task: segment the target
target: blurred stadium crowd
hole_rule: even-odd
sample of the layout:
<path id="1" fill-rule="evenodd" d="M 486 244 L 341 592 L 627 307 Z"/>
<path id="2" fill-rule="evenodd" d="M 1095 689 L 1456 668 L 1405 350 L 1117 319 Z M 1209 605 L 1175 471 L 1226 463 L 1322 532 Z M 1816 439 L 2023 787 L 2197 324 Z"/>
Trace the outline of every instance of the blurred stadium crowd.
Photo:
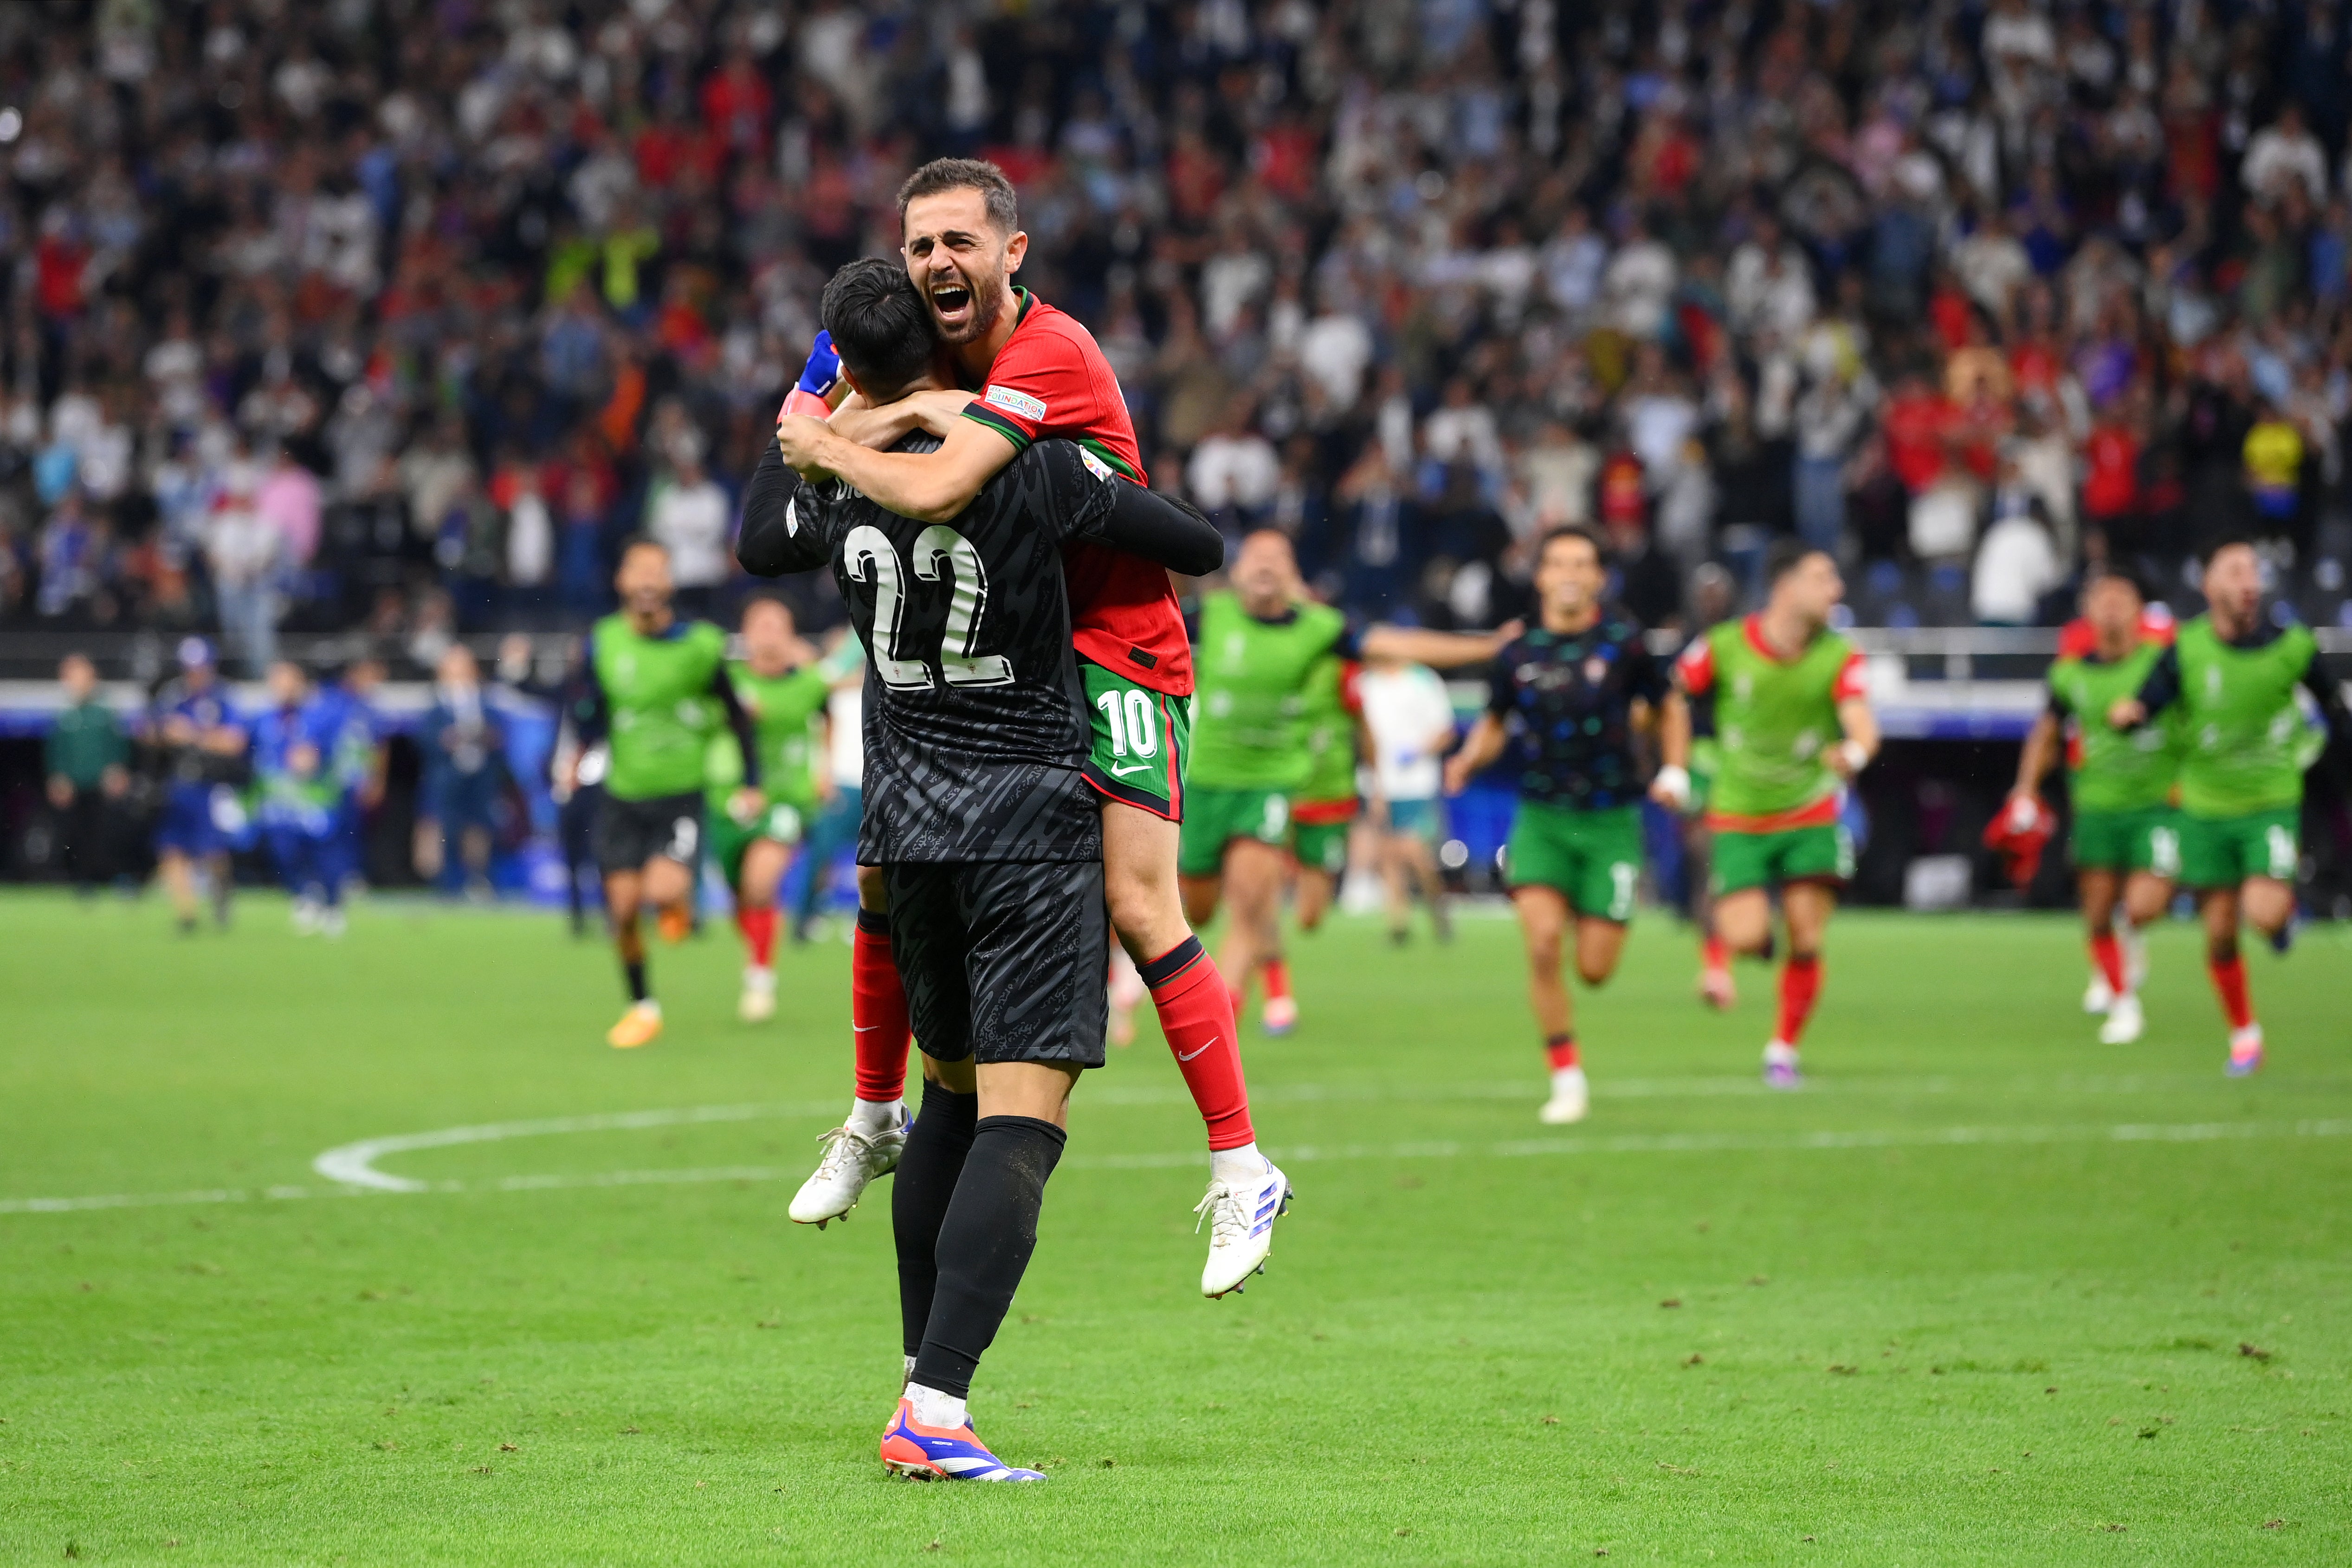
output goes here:
<path id="1" fill-rule="evenodd" d="M 398 667 L 430 664 L 455 629 L 576 626 L 605 604 L 615 541 L 642 528 L 671 542 L 690 604 L 728 601 L 734 499 L 814 330 L 816 291 L 840 261 L 896 249 L 894 185 L 924 155 L 982 152 L 1013 174 L 1034 241 L 1024 281 L 1092 325 L 1129 392 L 1152 473 L 1229 521 L 1286 528 L 1320 588 L 1351 608 L 1438 624 L 1489 622 L 1525 601 L 1526 543 L 1546 523 L 1583 518 L 1606 527 L 1633 612 L 1656 623 L 1745 586 L 1768 539 L 1790 531 L 1841 548 L 1864 623 L 2033 623 L 2060 618 L 2083 560 L 2128 557 L 2176 593 L 2197 536 L 2230 525 L 2261 531 L 2302 614 L 2345 618 L 2342 427 L 2352 400 L 2346 16 L 2340 5 L 1684 0 L 1284 0 L 1012 5 L 741 0 L 100 0 L 0 12 L 0 628 L 222 630 L 235 666 L 257 668 L 280 631 L 362 630 Z"/>

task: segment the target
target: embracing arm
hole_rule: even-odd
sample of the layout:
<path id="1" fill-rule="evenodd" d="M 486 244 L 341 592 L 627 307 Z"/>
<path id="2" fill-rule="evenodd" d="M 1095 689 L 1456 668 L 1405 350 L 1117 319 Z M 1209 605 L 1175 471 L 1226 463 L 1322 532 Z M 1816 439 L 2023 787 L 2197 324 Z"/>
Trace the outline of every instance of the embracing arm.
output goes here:
<path id="1" fill-rule="evenodd" d="M 919 454 L 868 451 L 825 423 L 804 416 L 786 416 L 777 423 L 777 443 L 784 461 L 805 476 L 831 473 L 888 511 L 922 522 L 946 522 L 961 513 L 985 483 L 1014 456 L 1011 442 L 995 430 L 972 420 L 957 419 L 936 451 Z"/>
<path id="2" fill-rule="evenodd" d="M 820 534 L 797 516 L 794 499 L 806 497 L 803 485 L 772 443 L 768 444 L 746 490 L 736 554 L 746 570 L 762 578 L 815 570 L 829 564 L 830 554 Z"/>
<path id="3" fill-rule="evenodd" d="M 1116 495 L 1108 515 L 1092 533 L 1100 544 L 1138 556 L 1181 574 L 1198 577 L 1218 570 L 1224 562 L 1224 540 L 1214 526 L 1191 506 L 1123 479 L 1109 481 Z"/>

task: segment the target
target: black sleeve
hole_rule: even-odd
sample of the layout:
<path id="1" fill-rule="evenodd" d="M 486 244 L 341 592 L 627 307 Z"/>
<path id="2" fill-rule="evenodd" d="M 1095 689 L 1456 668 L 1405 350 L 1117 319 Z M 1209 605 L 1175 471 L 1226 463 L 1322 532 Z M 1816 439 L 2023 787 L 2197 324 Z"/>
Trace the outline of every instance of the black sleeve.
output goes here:
<path id="1" fill-rule="evenodd" d="M 2314 697 L 2332 740 L 2339 745 L 2352 744 L 2352 710 L 2347 709 L 2340 684 L 2328 675 L 2319 654 L 2315 651 L 2302 677 L 2303 685 Z"/>
<path id="2" fill-rule="evenodd" d="M 2063 725 L 2071 716 L 2071 707 L 2063 695 L 2055 687 L 2052 686 L 2047 689 L 2046 713 L 2055 721 Z"/>
<path id="3" fill-rule="evenodd" d="M 1058 440 L 1037 443 L 1017 461 L 1038 465 L 1050 523 L 1061 537 L 1084 538 L 1139 557 L 1185 575 L 1201 577 L 1223 565 L 1223 539 L 1213 526 L 1190 507 L 1111 475 L 1097 463 L 1091 463 L 1075 443 Z"/>
<path id="4" fill-rule="evenodd" d="M 738 559 L 748 572 L 763 578 L 817 570 L 829 565 L 830 545 L 813 520 L 814 498 L 794 470 L 784 463 L 773 440 L 768 442 L 746 491 L 736 548 Z"/>
<path id="5" fill-rule="evenodd" d="M 2181 694 L 2181 674 L 2177 643 L 2164 648 L 2136 696 L 2148 716 L 2152 717 L 2177 700 Z"/>
<path id="6" fill-rule="evenodd" d="M 1362 647 L 1362 640 L 1369 628 L 1360 616 L 1350 615 L 1346 619 L 1329 651 L 1344 661 L 1361 663 L 1365 657 Z"/>
<path id="7" fill-rule="evenodd" d="M 709 693 L 720 702 L 729 727 L 738 742 L 742 762 L 742 784 L 757 788 L 761 782 L 755 727 L 751 717 L 734 691 L 725 665 L 721 664 L 714 669 Z"/>
<path id="8" fill-rule="evenodd" d="M 1507 719 L 1516 706 L 1515 664 L 1511 648 L 1507 647 L 1498 653 L 1489 669 L 1487 678 L 1489 686 L 1486 711 L 1498 719 Z"/>
<path id="9" fill-rule="evenodd" d="M 1629 666 L 1626 689 L 1632 697 L 1647 702 L 1654 709 L 1662 706 L 1673 687 L 1669 666 L 1652 653 L 1638 626 L 1627 643 Z"/>
<path id="10" fill-rule="evenodd" d="M 597 670 L 592 632 L 581 676 L 582 685 L 572 706 L 578 737 L 583 747 L 603 742 L 609 737 L 610 713 L 609 702 Z"/>

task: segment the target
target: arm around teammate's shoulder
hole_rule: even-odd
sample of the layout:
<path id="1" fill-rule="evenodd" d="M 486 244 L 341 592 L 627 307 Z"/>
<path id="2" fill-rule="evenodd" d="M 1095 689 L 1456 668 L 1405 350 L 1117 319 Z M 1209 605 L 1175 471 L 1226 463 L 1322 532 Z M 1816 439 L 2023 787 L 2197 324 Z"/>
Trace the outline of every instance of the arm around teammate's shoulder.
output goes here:
<path id="1" fill-rule="evenodd" d="M 2165 645 L 2136 695 L 2118 699 L 2109 709 L 2106 720 L 2115 730 L 2128 730 L 2137 727 L 2179 699 L 2183 686 L 2178 642 Z"/>
<path id="2" fill-rule="evenodd" d="M 812 518 L 800 516 L 801 505 L 813 499 L 796 473 L 785 464 L 774 442 L 767 444 L 747 488 L 735 553 L 745 570 L 756 576 L 770 577 L 816 570 L 828 564 L 829 551 Z"/>
<path id="3" fill-rule="evenodd" d="M 1095 537 L 1106 546 L 1139 556 L 1182 575 L 1199 577 L 1219 570 L 1224 563 L 1224 541 L 1215 526 L 1191 506 L 1129 481 L 1111 480 L 1112 504 Z"/>

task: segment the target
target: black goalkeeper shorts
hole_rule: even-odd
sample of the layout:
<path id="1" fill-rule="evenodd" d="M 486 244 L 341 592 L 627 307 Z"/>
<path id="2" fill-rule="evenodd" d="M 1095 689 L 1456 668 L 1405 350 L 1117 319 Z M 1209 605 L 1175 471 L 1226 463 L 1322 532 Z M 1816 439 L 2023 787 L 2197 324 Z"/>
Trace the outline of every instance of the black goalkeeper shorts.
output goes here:
<path id="1" fill-rule="evenodd" d="M 893 956 L 906 990 L 914 1036 L 924 1053 L 943 1061 L 1070 1062 L 1085 1068 L 1104 1065 L 1109 936 L 1101 862 L 1027 862 L 893 863 L 886 868 Z"/>
<path id="2" fill-rule="evenodd" d="M 699 865 L 703 830 L 704 797 L 699 791 L 634 800 L 624 800 L 606 793 L 598 809 L 593 834 L 593 852 L 601 872 L 605 875 L 639 871 L 651 859 L 667 858 L 692 869 Z"/>

